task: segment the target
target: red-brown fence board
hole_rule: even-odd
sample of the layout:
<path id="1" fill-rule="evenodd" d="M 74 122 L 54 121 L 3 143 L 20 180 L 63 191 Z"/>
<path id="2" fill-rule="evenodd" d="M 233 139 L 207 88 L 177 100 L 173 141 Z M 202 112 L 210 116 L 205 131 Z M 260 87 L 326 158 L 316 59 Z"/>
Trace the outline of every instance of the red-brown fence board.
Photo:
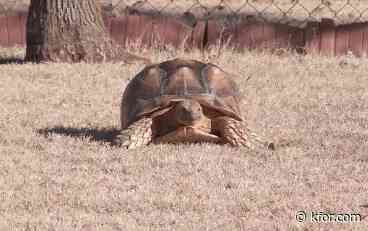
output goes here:
<path id="1" fill-rule="evenodd" d="M 263 23 L 261 22 L 254 22 L 250 28 L 249 26 L 250 31 L 249 29 L 251 44 L 251 49 L 260 48 L 264 45 L 265 39 L 263 33 Z"/>
<path id="2" fill-rule="evenodd" d="M 239 41 L 243 40 L 242 39 L 242 35 L 239 35 L 238 31 L 245 25 L 245 27 L 247 27 L 247 23 L 241 24 L 229 24 L 227 25 L 221 22 L 214 19 L 207 21 L 207 30 L 203 32 L 206 34 L 204 44 L 205 42 L 208 46 L 228 44 L 232 46 L 234 46 L 240 48 L 238 40 Z"/>
<path id="3" fill-rule="evenodd" d="M 126 38 L 127 32 L 126 30 L 127 26 L 127 18 L 124 16 L 120 16 L 122 17 L 115 17 L 111 18 L 110 25 L 110 29 L 109 29 L 111 37 L 118 43 L 124 45 L 125 45 Z"/>
<path id="4" fill-rule="evenodd" d="M 142 40 L 143 34 L 144 36 L 143 28 L 141 28 L 141 23 L 140 21 L 144 20 L 141 15 L 127 15 L 121 19 L 123 23 L 120 24 L 123 26 L 124 26 L 124 32 L 121 33 L 124 34 L 125 38 L 124 43 L 125 46 L 128 42 L 134 42 L 138 40 Z"/>
<path id="5" fill-rule="evenodd" d="M 290 32 L 290 27 L 286 25 L 280 24 L 275 24 L 275 44 L 276 48 L 287 48 L 291 46 L 291 43 L 292 35 Z"/>
<path id="6" fill-rule="evenodd" d="M 351 25 L 351 29 L 349 43 L 349 47 L 351 51 L 352 51 L 354 55 L 361 56 L 363 53 L 363 31 L 364 27 L 359 23 Z"/>
<path id="7" fill-rule="evenodd" d="M 203 32 L 206 33 L 205 38 L 208 41 L 204 41 L 207 43 L 207 46 L 210 46 L 218 44 L 220 42 L 224 41 L 225 38 L 223 37 L 224 33 L 224 31 L 230 29 L 220 25 L 216 20 L 212 20 L 212 19 L 207 21 L 207 30 Z"/>
<path id="8" fill-rule="evenodd" d="M 363 37 L 362 52 L 363 50 L 362 54 L 364 55 L 368 55 L 368 24 L 364 24 L 363 27 Z"/>
<path id="9" fill-rule="evenodd" d="M 105 28 L 106 26 L 106 30 L 110 33 L 108 34 L 111 34 L 111 23 L 113 18 L 109 16 L 104 15 L 103 17 Z"/>
<path id="10" fill-rule="evenodd" d="M 176 19 L 172 21 L 170 18 L 167 18 L 169 24 L 167 24 L 167 28 L 170 28 L 170 26 L 173 26 L 178 32 L 176 36 L 176 44 L 173 45 L 176 47 L 183 45 L 184 43 L 187 44 L 191 39 L 193 28 L 186 25 L 183 22 L 176 18 Z"/>
<path id="11" fill-rule="evenodd" d="M 191 47 L 191 46 L 196 48 L 203 49 L 204 43 L 204 32 L 206 28 L 206 24 L 204 21 L 201 21 L 197 22 L 192 33 L 190 42 L 189 47 Z"/>
<path id="12" fill-rule="evenodd" d="M 320 31 L 319 24 L 316 22 L 309 22 L 306 28 L 305 29 L 305 49 L 307 52 L 308 53 L 319 53 L 320 49 Z"/>
<path id="13" fill-rule="evenodd" d="M 169 44 L 175 46 L 173 47 L 178 47 L 184 44 L 184 42 L 188 41 L 191 39 L 192 29 L 180 21 L 180 19 L 166 16 L 160 16 L 162 17 L 157 17 L 154 22 L 154 33 L 157 37 L 158 42 L 161 44 Z"/>
<path id="14" fill-rule="evenodd" d="M 21 36 L 21 45 L 26 45 L 26 27 L 27 19 L 28 15 L 27 12 L 22 12 L 20 15 L 20 24 L 21 28 L 20 30 L 21 34 L 20 38 Z"/>
<path id="15" fill-rule="evenodd" d="M 333 20 L 329 19 L 322 19 L 322 22 L 321 22 L 319 27 L 320 31 L 320 51 L 322 54 L 331 56 L 334 55 L 335 45 L 335 26 Z"/>
<path id="16" fill-rule="evenodd" d="M 127 18 L 126 31 L 126 42 L 135 42 L 142 43 L 142 45 L 151 45 L 152 39 L 153 34 L 155 34 L 155 28 L 153 28 L 153 21 L 152 17 L 144 15 L 127 15 L 126 18 Z"/>
<path id="17" fill-rule="evenodd" d="M 22 28 L 24 28 L 24 25 L 20 24 L 22 23 L 20 19 L 19 15 L 10 15 L 12 16 L 8 16 L 7 25 L 8 31 L 9 45 L 12 46 L 17 45 L 21 45 L 22 43 Z"/>
<path id="18" fill-rule="evenodd" d="M 5 16 L 0 16 L 0 46 L 7 46 L 9 45 L 8 38 L 8 34 L 7 19 L 9 19 Z"/>
<path id="19" fill-rule="evenodd" d="M 299 28 L 289 26 L 289 42 L 290 48 L 300 48 L 305 46 L 306 42 L 305 38 L 305 34 L 303 30 Z"/>
<path id="20" fill-rule="evenodd" d="M 258 47 L 256 46 L 261 46 L 262 42 L 264 42 L 263 33 L 263 23 L 259 22 L 245 22 L 237 25 L 236 32 L 237 30 L 236 36 L 236 40 L 234 41 L 238 44 L 234 44 L 239 48 L 243 48 L 254 49 Z"/>
<path id="21" fill-rule="evenodd" d="M 234 43 L 233 45 L 239 49 L 246 48 L 250 48 L 251 46 L 251 39 L 249 31 L 250 24 L 247 22 L 241 22 L 236 26 L 235 33 Z"/>
<path id="22" fill-rule="evenodd" d="M 236 44 L 237 36 L 238 24 L 228 24 L 230 25 L 222 26 L 223 29 L 221 33 L 221 44 L 227 44 L 235 47 L 239 44 Z"/>
<path id="23" fill-rule="evenodd" d="M 275 48 L 282 48 L 286 49 L 291 48 L 289 49 L 301 48 L 305 46 L 305 35 L 303 30 L 299 28 L 292 27 L 287 25 L 279 24 L 275 24 L 275 32 L 276 30 L 275 37 Z"/>
<path id="24" fill-rule="evenodd" d="M 264 42 L 264 48 L 277 48 L 276 43 L 276 24 L 272 23 L 267 23 L 267 22 L 263 24 L 263 36 L 265 41 Z"/>
<path id="25" fill-rule="evenodd" d="M 347 25 L 342 25 L 344 26 L 340 26 L 336 27 L 336 32 L 335 37 L 336 35 L 335 42 L 335 54 L 336 56 L 340 56 L 346 54 L 349 49 L 350 30 L 351 27 Z"/>

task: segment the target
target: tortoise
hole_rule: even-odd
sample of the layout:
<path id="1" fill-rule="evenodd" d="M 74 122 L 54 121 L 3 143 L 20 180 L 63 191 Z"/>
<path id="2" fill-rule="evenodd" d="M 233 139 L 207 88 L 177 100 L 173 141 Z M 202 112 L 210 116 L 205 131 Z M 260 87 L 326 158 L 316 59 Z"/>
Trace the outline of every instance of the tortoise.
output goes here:
<path id="1" fill-rule="evenodd" d="M 274 144 L 264 141 L 248 129 L 241 115 L 239 104 L 241 100 L 241 96 L 236 84 L 232 79 L 231 75 L 212 63 L 205 63 L 194 60 L 180 59 L 175 59 L 146 67 L 129 82 L 123 94 L 121 106 L 121 130 L 114 142 L 129 149 L 154 143 L 190 143 L 205 142 L 223 144 L 229 144 L 233 146 L 244 146 L 250 148 L 261 145 L 272 149 Z"/>

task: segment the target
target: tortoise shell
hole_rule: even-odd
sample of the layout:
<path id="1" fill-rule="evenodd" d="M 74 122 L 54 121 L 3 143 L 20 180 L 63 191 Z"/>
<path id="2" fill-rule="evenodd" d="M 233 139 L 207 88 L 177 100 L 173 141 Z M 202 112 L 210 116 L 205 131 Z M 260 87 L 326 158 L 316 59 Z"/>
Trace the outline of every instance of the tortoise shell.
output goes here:
<path id="1" fill-rule="evenodd" d="M 145 116 L 149 116 L 156 112 L 169 107 L 174 103 L 187 98 L 193 99 L 199 102 L 203 107 L 207 107 L 218 112 L 222 115 L 225 115 L 241 121 L 242 119 L 239 107 L 239 103 L 241 99 L 239 91 L 235 83 L 232 79 L 230 75 L 214 64 L 201 62 L 192 60 L 175 59 L 146 67 L 131 80 L 124 91 L 121 107 L 121 125 L 123 130 L 132 123 Z"/>

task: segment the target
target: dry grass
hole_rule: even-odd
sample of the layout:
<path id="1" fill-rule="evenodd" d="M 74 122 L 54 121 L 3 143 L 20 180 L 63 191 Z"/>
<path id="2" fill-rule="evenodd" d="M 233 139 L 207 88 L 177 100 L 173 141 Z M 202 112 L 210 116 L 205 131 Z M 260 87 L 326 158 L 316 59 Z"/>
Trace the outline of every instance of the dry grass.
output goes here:
<path id="1" fill-rule="evenodd" d="M 185 53 L 173 50 L 164 52 L 156 50 L 149 53 L 153 61 L 160 61 L 175 57 L 205 58 L 240 76 L 237 81 L 244 93 L 246 102 L 241 106 L 253 130 L 270 138 L 291 141 L 291 145 L 275 151 L 252 151 L 213 145 L 158 145 L 127 151 L 110 145 L 110 139 L 118 127 L 120 96 L 129 79 L 143 67 L 139 64 L 130 65 L 114 64 L 14 64 L 0 65 L 0 230 L 305 230 L 366 230 L 368 209 L 368 143 L 368 96 L 366 88 L 368 84 L 368 59 L 305 57 L 289 54 L 280 57 L 268 54 L 248 52 L 242 54 L 234 53 L 229 50 L 210 52 L 204 56 L 197 52 Z M 300 210 L 323 212 L 360 213 L 365 219 L 361 222 L 344 224 L 332 223 L 318 224 L 310 222 L 298 223 L 295 219 L 295 213 Z M 0 49 L 0 59 L 14 60 L 14 54 L 21 58 L 24 49 L 7 50 Z"/>

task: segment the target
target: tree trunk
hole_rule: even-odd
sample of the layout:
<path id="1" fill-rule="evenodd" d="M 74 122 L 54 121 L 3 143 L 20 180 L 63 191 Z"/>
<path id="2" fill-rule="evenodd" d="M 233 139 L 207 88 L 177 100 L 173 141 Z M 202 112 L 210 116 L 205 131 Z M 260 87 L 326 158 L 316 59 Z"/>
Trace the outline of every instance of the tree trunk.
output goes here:
<path id="1" fill-rule="evenodd" d="M 50 61 L 59 62 L 78 62 L 82 61 L 91 62 L 112 61 L 110 60 L 133 61 L 137 60 L 144 61 L 148 61 L 147 59 L 127 53 L 111 39 L 107 31 L 103 20 L 102 9 L 97 0 L 31 0 L 27 23 L 27 40 L 26 61 L 39 62 L 46 62 Z"/>

